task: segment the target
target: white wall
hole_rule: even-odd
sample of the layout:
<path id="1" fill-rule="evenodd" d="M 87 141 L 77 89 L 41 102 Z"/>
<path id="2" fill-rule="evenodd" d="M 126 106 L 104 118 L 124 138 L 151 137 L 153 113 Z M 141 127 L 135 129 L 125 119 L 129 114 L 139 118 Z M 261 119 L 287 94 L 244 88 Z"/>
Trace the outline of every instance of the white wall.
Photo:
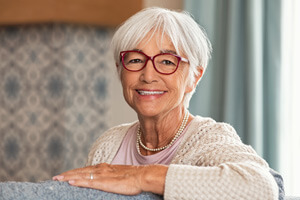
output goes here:
<path id="1" fill-rule="evenodd" d="M 181 10 L 183 7 L 183 0 L 145 0 L 143 1 L 144 7 L 150 7 L 154 6 L 167 8 L 177 10 Z"/>

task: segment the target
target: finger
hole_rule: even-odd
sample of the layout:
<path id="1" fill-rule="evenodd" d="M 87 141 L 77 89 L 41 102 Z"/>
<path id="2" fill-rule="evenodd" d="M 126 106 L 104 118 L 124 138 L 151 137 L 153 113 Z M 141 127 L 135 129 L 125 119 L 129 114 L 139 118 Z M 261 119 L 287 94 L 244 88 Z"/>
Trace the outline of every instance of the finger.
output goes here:
<path id="1" fill-rule="evenodd" d="M 102 171 L 104 172 L 109 171 L 113 171 L 109 164 L 105 163 L 100 163 L 100 164 L 92 166 L 89 166 L 81 168 L 73 169 L 65 172 L 59 175 L 63 175 L 63 176 L 71 174 L 84 173 L 96 173 L 96 171 Z"/>
<path id="2" fill-rule="evenodd" d="M 52 178 L 53 180 L 64 181 L 74 179 L 91 179 L 91 173 L 95 178 L 96 174 L 99 176 L 107 176 L 109 172 L 110 173 L 114 171 L 112 167 L 109 166 L 111 165 L 104 163 L 98 165 L 85 167 L 83 168 L 79 168 L 67 171 L 59 175 L 55 176 Z"/>
<path id="3" fill-rule="evenodd" d="M 104 183 L 103 184 L 102 180 L 101 180 L 97 179 L 99 180 L 92 179 L 94 180 L 84 179 L 73 179 L 75 180 L 71 179 L 73 180 L 68 180 L 68 183 L 73 186 L 89 188 L 96 189 L 109 192 L 114 192 L 112 191 L 107 189 L 107 188 Z"/>
<path id="4" fill-rule="evenodd" d="M 63 173 L 60 175 L 78 174 L 81 173 L 89 173 L 94 170 L 92 169 L 95 167 L 88 166 L 90 167 L 79 168 L 70 170 Z"/>
<path id="5" fill-rule="evenodd" d="M 84 187 L 96 189 L 101 189 L 100 186 L 99 182 L 98 184 L 97 184 L 95 180 L 81 179 L 73 179 L 75 180 L 70 180 L 67 182 L 71 185 L 80 187 Z M 98 185 L 98 187 L 96 186 Z"/>
<path id="6" fill-rule="evenodd" d="M 84 179 L 89 180 L 94 179 L 96 178 L 95 174 L 89 173 L 76 173 L 78 174 L 73 174 L 61 175 L 53 177 L 53 180 L 64 181 L 72 180 L 73 179 L 75 180 L 80 179 Z"/>
<path id="7" fill-rule="evenodd" d="M 104 172 L 97 170 L 97 171 L 86 173 L 72 173 L 56 176 L 55 178 L 60 181 L 77 180 L 82 179 L 89 180 L 93 180 L 107 178 L 116 178 L 120 177 L 120 173 L 116 173 Z M 121 176 L 123 175 L 122 173 Z"/>
<path id="8" fill-rule="evenodd" d="M 96 189 L 108 192 L 121 194 L 128 195 L 135 195 L 140 193 L 142 191 L 141 190 L 135 187 L 128 187 L 126 184 L 122 183 L 118 183 L 118 181 L 117 180 L 107 179 L 103 178 L 105 179 L 97 180 L 85 180 L 81 179 L 75 180 L 69 180 L 68 183 L 73 186 L 90 188 L 95 189 Z"/>
<path id="9" fill-rule="evenodd" d="M 69 176 L 77 175 L 82 174 L 89 174 L 94 172 L 92 171 L 94 171 L 92 166 L 88 166 L 90 167 L 80 168 L 79 168 L 67 171 L 61 174 L 57 175 L 52 178 L 54 180 L 59 180 L 59 181 L 63 179 L 64 177 Z"/>

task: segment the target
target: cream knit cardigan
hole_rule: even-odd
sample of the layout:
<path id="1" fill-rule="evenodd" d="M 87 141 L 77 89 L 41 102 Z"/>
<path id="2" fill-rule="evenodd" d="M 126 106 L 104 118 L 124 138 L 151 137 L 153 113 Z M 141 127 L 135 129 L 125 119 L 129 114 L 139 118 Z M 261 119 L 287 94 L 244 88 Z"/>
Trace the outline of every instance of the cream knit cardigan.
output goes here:
<path id="1" fill-rule="evenodd" d="M 273 177 L 270 173 L 268 164 L 249 146 L 242 143 L 239 137 L 231 126 L 225 123 L 218 123 L 210 118 L 204 118 L 197 116 L 190 123 L 189 127 L 169 167 L 165 182 L 164 199 L 190 199 L 205 200 L 212 199 L 216 200 L 221 199 L 234 199 L 265 200 L 278 199 L 278 187 Z M 110 129 L 99 137 L 92 147 L 88 157 L 87 165 L 93 165 L 104 162 L 111 163 L 119 148 L 125 135 L 130 127 L 139 122 L 135 122 L 130 124 L 124 124 Z"/>

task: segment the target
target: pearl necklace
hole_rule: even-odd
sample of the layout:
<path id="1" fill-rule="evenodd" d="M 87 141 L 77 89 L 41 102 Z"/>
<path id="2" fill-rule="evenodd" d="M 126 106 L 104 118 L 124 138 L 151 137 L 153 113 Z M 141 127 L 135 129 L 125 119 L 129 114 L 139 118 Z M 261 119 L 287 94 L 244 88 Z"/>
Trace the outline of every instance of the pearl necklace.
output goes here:
<path id="1" fill-rule="evenodd" d="M 140 145 L 146 150 L 154 152 L 160 151 L 168 148 L 174 144 L 174 143 L 177 139 L 182 133 L 186 126 L 189 117 L 189 113 L 187 110 L 186 112 L 180 127 L 174 137 L 170 143 L 165 146 L 158 148 L 153 149 L 149 148 L 142 143 L 141 138 L 141 131 L 140 126 L 138 127 L 137 134 L 137 142 L 136 144 L 138 152 L 141 154 L 139 145 Z"/>

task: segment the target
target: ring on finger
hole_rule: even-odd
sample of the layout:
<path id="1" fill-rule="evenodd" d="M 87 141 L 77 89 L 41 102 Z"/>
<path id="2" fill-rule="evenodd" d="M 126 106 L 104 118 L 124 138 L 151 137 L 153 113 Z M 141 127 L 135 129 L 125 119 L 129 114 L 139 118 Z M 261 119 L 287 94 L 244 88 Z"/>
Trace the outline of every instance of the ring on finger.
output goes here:
<path id="1" fill-rule="evenodd" d="M 94 178 L 93 173 L 90 173 L 90 180 L 93 180 Z"/>

